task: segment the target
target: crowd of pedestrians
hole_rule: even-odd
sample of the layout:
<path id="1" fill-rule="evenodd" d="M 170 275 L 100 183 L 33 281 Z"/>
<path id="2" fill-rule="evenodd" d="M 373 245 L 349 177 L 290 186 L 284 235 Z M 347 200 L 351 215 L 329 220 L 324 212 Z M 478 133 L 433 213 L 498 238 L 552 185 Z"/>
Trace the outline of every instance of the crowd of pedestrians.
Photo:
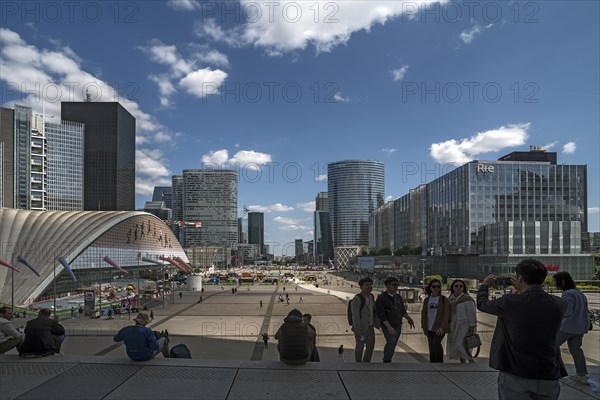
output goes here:
<path id="1" fill-rule="evenodd" d="M 582 349 L 583 338 L 590 328 L 587 298 L 576 286 L 568 271 L 553 274 L 554 285 L 563 292 L 560 298 L 546 291 L 542 286 L 547 275 L 546 267 L 538 260 L 528 259 L 516 265 L 516 277 L 510 280 L 516 292 L 490 299 L 490 288 L 495 285 L 496 277 L 491 274 L 483 280 L 478 290 L 476 302 L 469 294 L 466 283 L 459 279 L 451 282 L 447 298 L 442 292 L 442 282 L 436 278 L 427 283 L 421 309 L 421 330 L 427 341 L 430 363 L 444 363 L 443 339 L 447 337 L 445 357 L 466 364 L 476 362 L 470 351 L 465 345 L 465 338 L 477 332 L 477 310 L 497 317 L 489 358 L 489 365 L 498 371 L 498 399 L 542 398 L 557 399 L 560 393 L 559 379 L 568 375 L 561 357 L 560 347 L 566 343 L 575 363 L 576 374 L 568 378 L 580 383 L 588 383 L 588 373 L 585 356 Z M 357 282 L 360 290 L 348 303 L 348 318 L 355 341 L 354 360 L 361 363 L 371 362 L 376 342 L 376 330 L 381 330 L 384 340 L 382 363 L 391 363 L 402 332 L 404 319 L 412 330 L 415 325 L 399 292 L 399 278 L 391 276 L 384 280 L 385 290 L 373 296 L 373 278 L 365 276 Z M 0 307 L 0 355 L 15 347 L 21 356 L 42 356 L 60 353 L 66 331 L 56 319 L 51 318 L 51 310 L 45 308 L 40 310 L 37 318 L 29 321 L 24 329 L 16 329 L 12 323 L 13 313 L 11 307 Z M 294 365 L 321 361 L 317 345 L 317 329 L 312 323 L 312 315 L 293 308 L 287 315 L 274 336 L 281 362 Z M 160 353 L 169 358 L 169 338 L 167 332 L 155 332 L 145 326 L 155 319 L 152 310 L 150 314 L 140 313 L 134 320 L 135 325 L 124 327 L 114 337 L 114 342 L 124 342 L 126 352 L 130 359 L 137 361 L 150 360 Z M 266 332 L 260 335 L 266 350 L 269 346 L 270 335 Z M 285 292 L 278 299 L 289 303 L 290 296 Z M 338 360 L 343 360 L 343 345 L 338 348 Z M 263 309 L 263 301 L 259 300 L 259 307 Z"/>

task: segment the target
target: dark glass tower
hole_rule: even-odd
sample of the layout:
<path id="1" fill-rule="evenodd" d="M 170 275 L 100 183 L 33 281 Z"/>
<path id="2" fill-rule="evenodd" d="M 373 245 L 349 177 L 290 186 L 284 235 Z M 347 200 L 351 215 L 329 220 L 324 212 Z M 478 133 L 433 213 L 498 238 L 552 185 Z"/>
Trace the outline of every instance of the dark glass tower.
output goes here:
<path id="1" fill-rule="evenodd" d="M 61 119 L 66 120 L 85 123 L 84 177 L 84 210 L 118 211 L 135 209 L 135 142 L 136 120 L 128 111 L 117 102 L 61 102 Z"/>
<path id="2" fill-rule="evenodd" d="M 264 213 L 260 212 L 249 212 L 248 215 L 248 244 L 258 244 L 260 254 L 263 254 L 264 250 Z"/>

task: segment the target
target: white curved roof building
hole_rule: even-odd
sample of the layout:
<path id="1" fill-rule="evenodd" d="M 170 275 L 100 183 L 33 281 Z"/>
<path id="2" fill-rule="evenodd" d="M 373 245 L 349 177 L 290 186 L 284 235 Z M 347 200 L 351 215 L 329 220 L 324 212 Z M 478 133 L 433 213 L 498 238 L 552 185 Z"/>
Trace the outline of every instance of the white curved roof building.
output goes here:
<path id="1" fill-rule="evenodd" d="M 56 276 L 59 287 L 58 292 L 74 292 L 93 284 L 92 271 L 96 270 L 103 275 L 108 270 L 113 270 L 117 276 L 123 273 L 101 260 L 107 255 L 120 267 L 127 270 L 153 265 L 142 258 L 158 260 L 160 255 L 171 258 L 179 257 L 186 262 L 190 262 L 171 230 L 163 221 L 151 214 L 135 211 L 113 211 L 109 212 L 97 211 L 49 211 L 45 212 L 0 208 L 0 258 L 18 268 L 21 272 L 14 272 L 9 268 L 0 265 L 0 302 L 10 304 L 14 295 L 14 305 L 22 305 L 31 303 L 49 288 Z M 70 265 L 77 279 L 77 283 L 71 280 L 61 264 L 55 260 L 62 255 Z M 39 273 L 39 277 L 23 264 L 16 261 L 19 256 L 29 262 Z"/>

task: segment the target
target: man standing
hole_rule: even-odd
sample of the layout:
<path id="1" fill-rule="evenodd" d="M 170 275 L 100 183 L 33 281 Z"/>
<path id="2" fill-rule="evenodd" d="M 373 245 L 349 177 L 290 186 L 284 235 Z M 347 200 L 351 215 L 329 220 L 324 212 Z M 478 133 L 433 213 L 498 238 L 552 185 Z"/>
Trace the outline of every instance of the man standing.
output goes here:
<path id="1" fill-rule="evenodd" d="M 18 331 L 10 321 L 13 317 L 13 310 L 9 307 L 4 306 L 0 308 L 0 354 L 4 354 L 14 348 L 19 349 L 24 339 L 24 334 Z"/>
<path id="2" fill-rule="evenodd" d="M 350 310 L 352 318 L 352 330 L 354 333 L 356 342 L 355 349 L 355 362 L 371 362 L 375 341 L 375 336 L 374 327 L 379 328 L 379 320 L 375 312 L 375 300 L 372 294 L 373 286 L 373 280 L 369 277 L 365 277 L 358 281 L 361 291 L 350 302 Z"/>
<path id="3" fill-rule="evenodd" d="M 498 381 L 498 400 L 539 398 L 558 399 L 560 392 L 559 379 L 567 375 L 556 344 L 556 338 L 567 306 L 562 299 L 544 292 L 541 286 L 547 275 L 547 270 L 542 263 L 534 259 L 525 259 L 516 266 L 516 278 L 510 279 L 518 294 L 506 294 L 495 300 L 489 301 L 489 287 L 495 282 L 495 275 L 490 275 L 483 280 L 477 295 L 477 307 L 480 311 L 498 316 L 492 341 L 489 362 L 490 367 L 499 370 Z"/>
<path id="4" fill-rule="evenodd" d="M 152 359 L 161 351 L 165 359 L 169 357 L 168 335 L 165 331 L 157 335 L 145 326 L 150 322 L 150 318 L 147 314 L 139 313 L 135 319 L 135 325 L 122 328 L 113 338 L 115 342 L 119 342 L 124 341 L 127 354 L 132 361 L 146 361 Z"/>
<path id="5" fill-rule="evenodd" d="M 402 298 L 397 292 L 399 284 L 398 278 L 393 276 L 385 279 L 384 282 L 386 290 L 377 297 L 376 304 L 376 313 L 381 323 L 381 328 L 387 343 L 384 348 L 383 359 L 383 363 L 391 363 L 395 348 L 400 337 L 402 325 L 402 319 L 406 318 L 411 328 L 415 327 L 414 322 L 408 314 Z"/>
<path id="6" fill-rule="evenodd" d="M 48 355 L 60 353 L 61 344 L 64 339 L 65 331 L 64 327 L 58 323 L 58 321 L 50 318 L 51 314 L 51 310 L 47 308 L 42 308 L 39 312 L 37 317 L 27 323 L 25 330 L 25 337 L 23 343 L 19 349 L 20 355 Z"/>

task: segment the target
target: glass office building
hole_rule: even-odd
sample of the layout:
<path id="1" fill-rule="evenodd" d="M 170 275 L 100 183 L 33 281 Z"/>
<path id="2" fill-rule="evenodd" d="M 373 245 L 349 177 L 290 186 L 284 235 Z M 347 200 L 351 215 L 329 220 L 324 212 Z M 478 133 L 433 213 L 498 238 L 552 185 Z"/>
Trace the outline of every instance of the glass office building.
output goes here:
<path id="1" fill-rule="evenodd" d="M 365 246 L 369 244 L 369 217 L 372 211 L 384 204 L 385 180 L 383 163 L 376 161 L 346 160 L 328 164 L 328 203 L 333 242 L 333 247 L 344 246 Z"/>
<path id="2" fill-rule="evenodd" d="M 68 121 L 61 121 L 60 123 L 45 122 L 44 126 L 47 143 L 48 176 L 47 185 L 47 210 L 52 211 L 83 211 L 84 185 L 84 124 Z"/>
<path id="3" fill-rule="evenodd" d="M 237 203 L 238 195 L 237 172 L 233 170 L 190 169 L 183 172 L 182 176 L 173 176 L 173 217 L 175 221 L 196 222 L 202 222 L 202 227 L 186 226 L 181 234 L 181 228 L 174 230 L 180 234 L 180 240 L 185 248 L 200 246 L 224 246 L 235 247 L 238 242 Z"/>
<path id="4" fill-rule="evenodd" d="M 370 221 L 372 232 L 370 246 L 375 249 L 386 247 L 423 247 L 429 255 L 476 254 L 579 254 L 581 249 L 581 232 L 587 232 L 587 165 L 556 165 L 556 153 L 547 153 L 537 150 L 532 152 L 531 160 L 539 160 L 540 153 L 548 154 L 547 161 L 527 161 L 526 153 L 519 153 L 518 161 L 472 161 L 454 170 L 394 201 L 394 207 L 399 211 L 393 215 L 383 209 L 374 212 Z"/>

